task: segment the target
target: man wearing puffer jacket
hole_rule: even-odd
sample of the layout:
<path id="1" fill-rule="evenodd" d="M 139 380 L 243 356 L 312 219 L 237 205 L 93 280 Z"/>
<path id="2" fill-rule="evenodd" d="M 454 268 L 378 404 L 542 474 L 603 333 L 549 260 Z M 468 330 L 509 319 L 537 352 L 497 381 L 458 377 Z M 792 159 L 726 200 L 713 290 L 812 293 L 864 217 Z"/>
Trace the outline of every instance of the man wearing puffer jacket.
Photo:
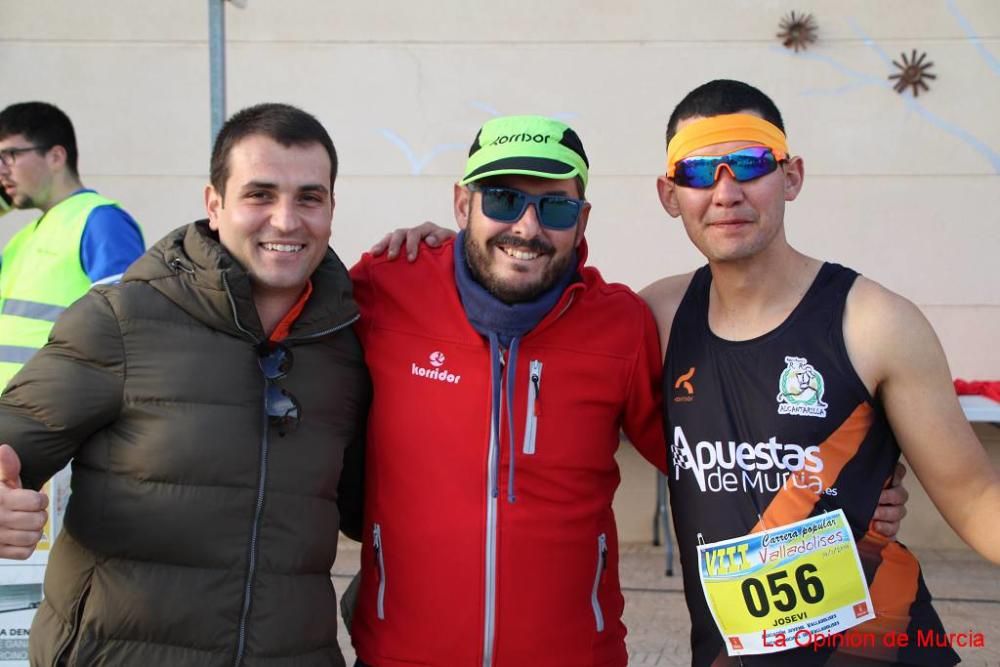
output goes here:
<path id="1" fill-rule="evenodd" d="M 205 199 L 208 218 L 172 232 L 135 263 L 120 285 L 95 287 L 58 320 L 48 344 L 14 377 L 0 401 L 0 441 L 12 443 L 0 449 L 0 557 L 26 558 L 40 538 L 47 500 L 35 490 L 72 459 L 73 488 L 63 528 L 51 553 L 42 603 L 29 636 L 32 665 L 137 665 L 335 667 L 345 664 L 336 639 L 335 596 L 328 575 L 336 553 L 338 529 L 359 531 L 363 429 L 371 387 L 353 324 L 358 317 L 347 272 L 329 245 L 338 159 L 329 136 L 315 118 L 290 106 L 269 104 L 248 108 L 229 119 L 216 141 Z"/>

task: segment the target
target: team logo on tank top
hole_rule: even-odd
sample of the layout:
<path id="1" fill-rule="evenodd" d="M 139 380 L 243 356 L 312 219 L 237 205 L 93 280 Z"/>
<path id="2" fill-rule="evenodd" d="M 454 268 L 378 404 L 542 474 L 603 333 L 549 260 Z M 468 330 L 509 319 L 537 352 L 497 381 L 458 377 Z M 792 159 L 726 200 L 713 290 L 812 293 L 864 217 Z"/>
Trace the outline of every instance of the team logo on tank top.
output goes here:
<path id="1" fill-rule="evenodd" d="M 824 380 L 822 374 L 809 364 L 806 358 L 785 356 L 786 367 L 778 378 L 779 392 L 776 399 L 778 403 L 778 414 L 785 414 L 826 418 L 828 404 L 822 400 L 824 392 Z"/>

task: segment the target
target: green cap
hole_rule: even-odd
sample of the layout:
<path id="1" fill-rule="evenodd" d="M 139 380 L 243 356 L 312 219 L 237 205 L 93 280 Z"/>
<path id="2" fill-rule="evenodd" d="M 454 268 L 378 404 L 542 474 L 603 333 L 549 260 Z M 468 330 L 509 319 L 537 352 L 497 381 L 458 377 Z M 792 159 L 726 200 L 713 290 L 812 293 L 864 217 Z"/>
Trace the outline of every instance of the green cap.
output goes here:
<path id="1" fill-rule="evenodd" d="M 568 179 L 579 177 L 586 187 L 589 164 L 581 141 L 575 131 L 560 121 L 541 116 L 523 115 L 494 118 L 484 124 L 472 144 L 461 185 L 496 175 L 517 174 L 552 179 Z"/>

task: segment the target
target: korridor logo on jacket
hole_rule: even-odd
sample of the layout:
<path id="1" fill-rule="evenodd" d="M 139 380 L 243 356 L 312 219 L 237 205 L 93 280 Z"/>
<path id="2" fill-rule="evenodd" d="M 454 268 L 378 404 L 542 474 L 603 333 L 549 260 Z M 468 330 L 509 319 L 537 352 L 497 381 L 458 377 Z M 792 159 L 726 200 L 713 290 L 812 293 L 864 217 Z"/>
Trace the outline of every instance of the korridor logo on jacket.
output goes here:
<path id="1" fill-rule="evenodd" d="M 458 384 L 462 375 L 457 375 L 442 367 L 447 359 L 441 351 L 433 351 L 428 356 L 428 362 L 433 368 L 419 366 L 416 362 L 412 362 L 411 367 L 411 374 L 415 376 L 438 382 L 446 382 L 452 384 Z"/>

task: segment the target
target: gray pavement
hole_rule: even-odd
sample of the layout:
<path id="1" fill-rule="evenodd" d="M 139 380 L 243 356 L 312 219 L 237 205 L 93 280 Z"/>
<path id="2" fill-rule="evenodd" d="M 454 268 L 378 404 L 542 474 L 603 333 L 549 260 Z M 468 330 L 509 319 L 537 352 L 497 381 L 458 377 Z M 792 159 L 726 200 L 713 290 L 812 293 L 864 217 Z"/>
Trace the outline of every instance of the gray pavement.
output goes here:
<path id="1" fill-rule="evenodd" d="M 683 595 L 678 563 L 674 563 L 675 577 L 664 577 L 665 563 L 663 547 L 635 543 L 621 545 L 620 574 L 626 602 L 624 621 L 629 630 L 627 641 L 631 665 L 646 667 L 686 667 L 690 660 L 688 635 L 690 627 Z M 923 568 L 926 583 L 935 598 L 935 606 L 942 617 L 947 631 L 958 633 L 983 633 L 984 648 L 957 648 L 964 665 L 1000 667 L 1000 568 L 987 562 L 970 550 L 921 550 L 916 552 Z M 346 588 L 351 576 L 358 570 L 360 546 L 342 538 L 342 544 L 333 573 L 333 580 L 338 593 Z M 350 666 L 354 663 L 354 654 L 342 623 L 338 619 L 341 643 Z"/>

